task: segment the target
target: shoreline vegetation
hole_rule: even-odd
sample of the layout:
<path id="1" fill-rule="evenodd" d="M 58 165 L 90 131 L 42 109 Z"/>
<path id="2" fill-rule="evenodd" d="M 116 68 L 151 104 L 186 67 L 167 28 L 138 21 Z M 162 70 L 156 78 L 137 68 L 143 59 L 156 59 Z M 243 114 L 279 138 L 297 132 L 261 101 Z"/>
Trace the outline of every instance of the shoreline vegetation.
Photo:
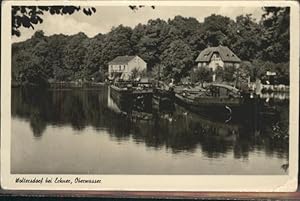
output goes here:
<path id="1" fill-rule="evenodd" d="M 249 14 L 237 16 L 235 20 L 225 16 L 213 14 L 205 18 L 203 22 L 199 22 L 196 18 L 190 17 L 176 16 L 170 20 L 152 19 L 144 24 L 138 24 L 133 28 L 120 25 L 111 29 L 107 34 L 99 34 L 91 38 L 82 32 L 70 36 L 59 34 L 45 36 L 43 31 L 36 31 L 32 37 L 25 41 L 12 44 L 12 87 L 27 85 L 44 87 L 51 86 L 61 87 L 66 86 L 75 88 L 81 86 L 97 83 L 104 83 L 108 75 L 108 63 L 119 55 L 139 55 L 147 64 L 147 73 L 149 78 L 153 80 L 159 80 L 169 84 L 171 79 L 178 83 L 184 83 L 184 79 L 195 83 L 203 83 L 209 81 L 212 73 L 206 68 L 195 70 L 197 66 L 196 58 L 202 50 L 208 47 L 225 46 L 232 50 L 242 61 L 238 70 L 231 68 L 217 69 L 216 76 L 221 78 L 223 82 L 234 82 L 238 79 L 242 82 L 242 77 L 252 83 L 259 79 L 263 82 L 269 78 L 267 75 L 273 75 L 271 85 L 289 85 L 289 19 L 290 11 L 288 7 L 264 7 L 261 19 L 255 19 Z"/>
<path id="2" fill-rule="evenodd" d="M 80 88 L 95 88 L 99 87 L 104 86 L 108 83 L 106 82 L 96 82 L 86 81 L 82 82 L 76 81 L 58 81 L 54 82 L 48 82 L 46 86 L 42 86 L 43 88 L 56 89 L 75 88 L 73 89 Z M 13 87 L 11 88 L 26 87 L 41 87 L 38 85 L 29 83 L 25 83 L 17 82 L 13 81 L 11 86 Z"/>

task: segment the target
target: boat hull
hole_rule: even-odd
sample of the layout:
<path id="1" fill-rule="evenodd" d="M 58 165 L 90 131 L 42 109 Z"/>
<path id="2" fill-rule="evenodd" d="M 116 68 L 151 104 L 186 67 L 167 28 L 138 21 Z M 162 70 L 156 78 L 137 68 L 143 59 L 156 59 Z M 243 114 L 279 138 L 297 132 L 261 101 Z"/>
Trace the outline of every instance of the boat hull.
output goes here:
<path id="1" fill-rule="evenodd" d="M 169 111 L 174 111 L 174 92 L 172 91 L 159 89 L 155 89 L 153 92 L 153 104 L 155 108 L 156 110 L 157 108 L 160 112 Z"/>
<path id="2" fill-rule="evenodd" d="M 200 98 L 196 100 L 192 100 L 182 96 L 176 93 L 175 97 L 175 101 L 177 104 L 182 106 L 194 112 L 207 113 L 217 112 L 217 113 L 226 115 L 231 114 L 238 111 L 238 110 L 242 105 L 242 100 L 239 98 L 226 98 L 206 97 Z"/>
<path id="3" fill-rule="evenodd" d="M 110 87 L 110 95 L 111 97 L 116 103 L 120 108 L 121 110 L 126 112 L 130 112 L 133 110 L 137 111 L 150 112 L 152 109 L 152 97 L 153 93 L 151 89 L 145 90 L 137 90 L 133 88 L 122 88 L 112 85 Z"/>

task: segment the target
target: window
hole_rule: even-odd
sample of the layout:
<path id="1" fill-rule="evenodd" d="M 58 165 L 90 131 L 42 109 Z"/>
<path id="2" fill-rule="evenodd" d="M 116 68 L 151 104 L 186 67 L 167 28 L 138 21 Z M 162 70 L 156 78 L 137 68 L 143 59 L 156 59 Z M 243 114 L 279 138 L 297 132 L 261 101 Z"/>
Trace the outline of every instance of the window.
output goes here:
<path id="1" fill-rule="evenodd" d="M 216 61 L 220 61 L 220 57 L 219 53 L 215 52 L 217 53 L 214 53 L 211 60 Z"/>

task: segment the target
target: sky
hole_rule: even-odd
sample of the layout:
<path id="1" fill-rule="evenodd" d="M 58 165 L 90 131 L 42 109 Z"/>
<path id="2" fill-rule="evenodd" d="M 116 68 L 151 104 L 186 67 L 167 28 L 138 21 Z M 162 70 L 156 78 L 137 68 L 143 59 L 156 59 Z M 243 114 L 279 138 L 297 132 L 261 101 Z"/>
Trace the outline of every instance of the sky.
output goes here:
<path id="1" fill-rule="evenodd" d="M 12 42 L 19 42 L 31 38 L 35 31 L 39 30 L 43 30 L 46 36 L 57 34 L 73 35 L 79 32 L 85 33 L 88 37 L 92 37 L 100 33 L 106 33 L 110 31 L 112 27 L 116 27 L 121 24 L 134 28 L 139 23 L 146 24 L 149 19 L 155 19 L 160 18 L 166 20 L 174 18 L 176 15 L 180 15 L 184 17 L 195 17 L 199 22 L 203 22 L 204 18 L 209 16 L 212 14 L 218 14 L 229 17 L 234 20 L 238 15 L 252 14 L 252 17 L 259 21 L 263 12 L 260 7 L 188 7 L 156 6 L 155 10 L 150 7 L 145 7 L 136 11 L 133 11 L 126 6 L 110 6 L 101 7 L 96 7 L 97 12 L 90 16 L 86 16 L 83 12 L 77 12 L 71 15 L 52 15 L 45 13 L 42 17 L 44 20 L 42 24 L 36 25 L 34 30 L 30 28 L 28 29 L 23 27 L 20 29 L 21 33 L 21 37 L 12 36 Z"/>

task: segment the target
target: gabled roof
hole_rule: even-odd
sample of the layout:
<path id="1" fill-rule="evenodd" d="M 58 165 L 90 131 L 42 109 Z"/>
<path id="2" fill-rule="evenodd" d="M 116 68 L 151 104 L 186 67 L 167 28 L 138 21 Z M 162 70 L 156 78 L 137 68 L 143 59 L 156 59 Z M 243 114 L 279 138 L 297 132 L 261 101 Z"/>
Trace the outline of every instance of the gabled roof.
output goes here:
<path id="1" fill-rule="evenodd" d="M 129 62 L 137 56 L 131 56 L 125 55 L 127 56 L 117 56 L 116 58 L 109 62 L 109 65 L 121 65 L 128 64 L 128 62 Z"/>
<path id="2" fill-rule="evenodd" d="M 213 54 L 214 53 L 216 52 L 219 53 L 220 57 L 221 57 L 222 61 L 227 62 L 241 62 L 241 61 L 228 47 L 224 46 L 220 46 L 216 47 L 209 47 L 200 52 L 199 56 L 197 57 L 196 62 L 208 62 L 210 61 Z"/>

